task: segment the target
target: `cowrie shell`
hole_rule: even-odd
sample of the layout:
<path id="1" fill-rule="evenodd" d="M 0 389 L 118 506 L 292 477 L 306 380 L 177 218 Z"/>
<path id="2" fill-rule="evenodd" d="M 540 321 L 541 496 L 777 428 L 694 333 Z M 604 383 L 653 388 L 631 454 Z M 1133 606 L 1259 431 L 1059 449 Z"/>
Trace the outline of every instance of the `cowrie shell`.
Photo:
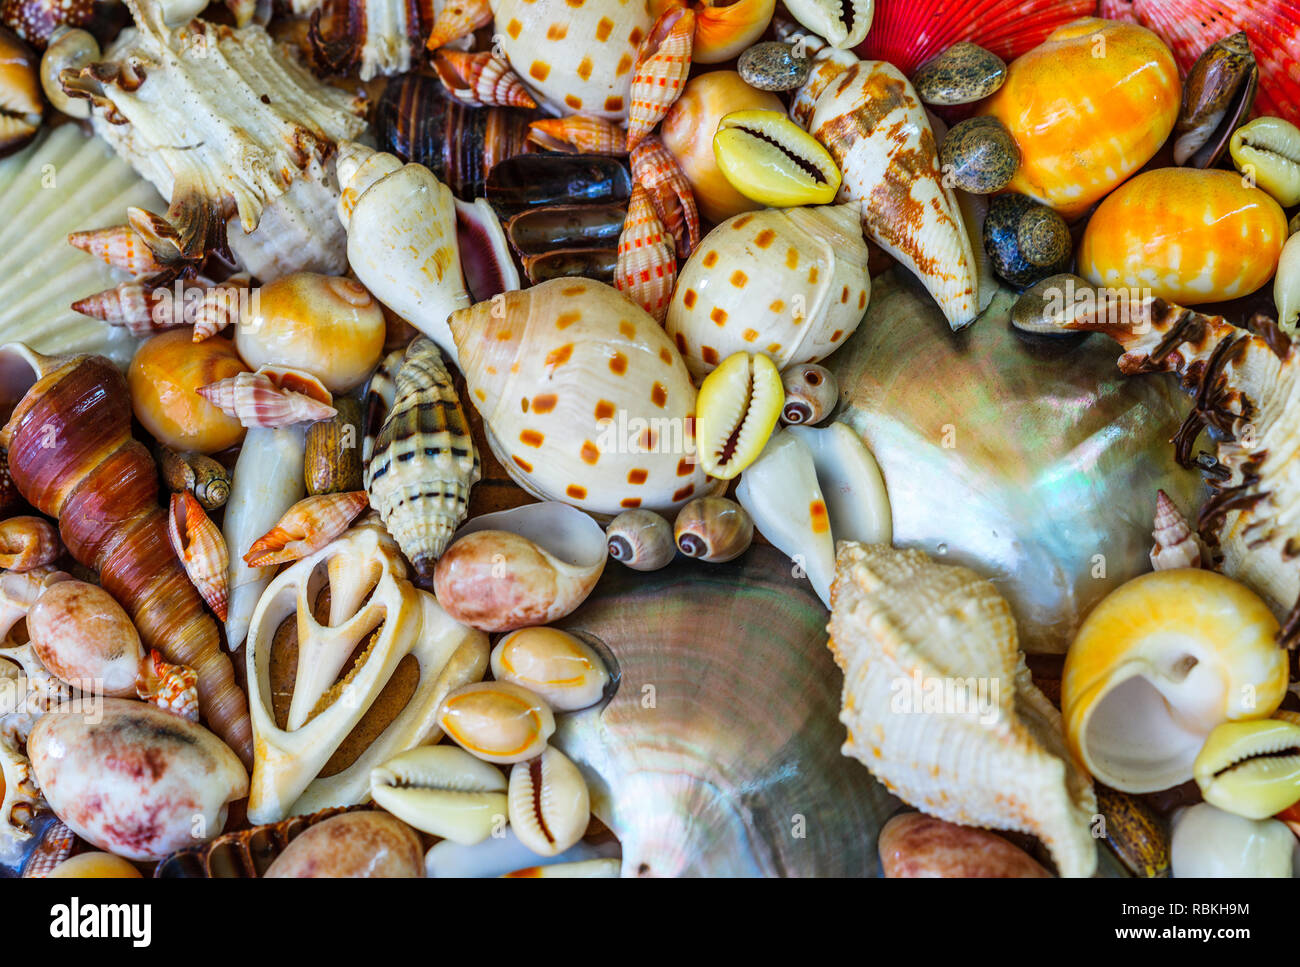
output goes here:
<path id="1" fill-rule="evenodd" d="M 371 793 L 375 803 L 418 830 L 466 845 L 472 845 L 486 839 L 507 814 L 506 777 L 499 769 L 454 746 L 439 745 L 418 747 L 396 756 L 370 772 Z"/>

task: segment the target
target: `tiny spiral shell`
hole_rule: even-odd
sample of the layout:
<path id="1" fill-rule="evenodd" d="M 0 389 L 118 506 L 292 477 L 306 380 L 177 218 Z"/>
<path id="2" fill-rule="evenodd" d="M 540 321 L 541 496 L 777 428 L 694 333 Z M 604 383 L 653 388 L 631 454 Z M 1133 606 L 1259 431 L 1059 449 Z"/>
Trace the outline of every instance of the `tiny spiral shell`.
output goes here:
<path id="1" fill-rule="evenodd" d="M 241 291 L 250 288 L 250 276 L 246 273 L 238 273 L 219 285 L 215 285 L 206 290 L 195 309 L 194 318 L 193 342 L 200 342 L 239 322 L 241 307 Z"/>
<path id="2" fill-rule="evenodd" d="M 468 35 L 492 22 L 493 14 L 488 0 L 450 0 L 439 11 L 434 20 L 426 45 L 428 50 L 432 51 Z"/>
<path id="3" fill-rule="evenodd" d="M 753 522 L 748 512 L 736 502 L 723 497 L 708 496 L 694 499 L 685 505 L 679 513 L 674 526 L 674 537 L 678 548 L 686 555 L 711 563 L 720 563 L 732 560 L 744 552 L 751 545 L 753 534 Z"/>
<path id="4" fill-rule="evenodd" d="M 75 247 L 100 259 L 108 265 L 121 269 L 135 276 L 147 276 L 163 271 L 165 266 L 158 261 L 144 239 L 129 226 L 124 224 L 101 229 L 73 232 L 68 237 L 68 242 Z"/>
<path id="5" fill-rule="evenodd" d="M 115 326 L 123 327 L 134 336 L 141 336 L 175 327 L 181 323 L 171 321 L 170 315 L 155 313 L 161 299 L 158 290 L 152 290 L 138 281 L 126 281 L 112 288 L 89 295 L 72 303 L 72 310 Z"/>
<path id="6" fill-rule="evenodd" d="M 199 711 L 197 691 L 197 673 L 191 668 L 166 662 L 158 651 L 154 649 L 142 661 L 136 688 L 138 698 L 190 722 L 199 722 Z"/>
<path id="7" fill-rule="evenodd" d="M 255 542 L 244 556 L 245 563 L 252 567 L 270 566 L 296 561 L 323 548 L 342 534 L 368 504 L 369 498 L 365 490 L 349 492 L 322 494 L 307 497 L 299 501 L 285 513 L 273 528 Z"/>
<path id="8" fill-rule="evenodd" d="M 441 50 L 435 55 L 434 66 L 447 92 L 462 103 L 477 107 L 493 106 L 535 108 L 536 104 L 520 77 L 511 69 L 508 61 L 492 52 L 468 52 Z"/>
<path id="9" fill-rule="evenodd" d="M 158 460 L 164 483 L 171 492 L 190 491 L 206 511 L 212 511 L 224 505 L 229 497 L 232 482 L 230 471 L 218 461 L 204 454 L 176 451 L 167 447 L 158 447 Z"/>
<path id="10" fill-rule="evenodd" d="M 51 563 L 63 553 L 63 547 L 56 528 L 46 520 L 38 516 L 25 515 L 9 518 L 0 523 L 0 567 L 17 572 L 25 572 Z"/>
<path id="11" fill-rule="evenodd" d="M 606 529 L 607 544 L 610 557 L 626 566 L 639 571 L 651 571 L 664 567 L 673 560 L 677 550 L 672 528 L 664 518 L 654 512 L 642 509 L 635 509 L 621 513 L 613 519 Z"/>
<path id="12" fill-rule="evenodd" d="M 227 620 L 229 568 L 229 553 L 222 533 L 208 517 L 198 499 L 188 491 L 172 494 L 169 507 L 168 535 L 171 545 L 192 584 L 221 621 Z"/>
<path id="13" fill-rule="evenodd" d="M 812 425 L 820 422 L 828 416 L 838 402 L 838 383 L 833 373 L 824 367 L 814 363 L 805 363 L 789 367 L 781 373 L 785 394 L 785 401 L 782 412 L 782 422 L 791 425 Z"/>
<path id="14" fill-rule="evenodd" d="M 1180 568 L 1198 568 L 1201 563 L 1201 552 L 1196 537 L 1192 532 L 1188 522 L 1163 490 L 1158 490 L 1153 533 L 1155 544 L 1150 553 L 1150 559 L 1154 570 L 1168 570 Z"/>

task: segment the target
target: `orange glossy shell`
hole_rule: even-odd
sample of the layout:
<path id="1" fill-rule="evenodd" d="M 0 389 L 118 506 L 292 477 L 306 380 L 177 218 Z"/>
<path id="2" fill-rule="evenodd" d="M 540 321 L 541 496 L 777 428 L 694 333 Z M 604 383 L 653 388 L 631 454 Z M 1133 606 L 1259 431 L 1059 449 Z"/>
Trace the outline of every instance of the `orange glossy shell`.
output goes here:
<path id="1" fill-rule="evenodd" d="M 140 346 L 129 368 L 128 381 L 135 415 L 148 432 L 162 443 L 179 450 L 213 453 L 241 443 L 246 431 L 238 420 L 223 413 L 196 392 L 199 387 L 248 371 L 229 340 L 216 338 L 197 343 L 192 342 L 192 330 L 186 327 L 170 330 L 152 337 Z"/>
<path id="2" fill-rule="evenodd" d="M 732 186 L 717 166 L 713 151 L 713 138 L 722 117 L 732 112 L 751 109 L 785 112 L 784 105 L 775 94 L 759 91 L 749 86 L 736 71 L 722 70 L 700 75 L 689 81 L 662 122 L 661 135 L 664 144 L 677 159 L 693 190 L 700 212 L 711 222 L 720 222 L 734 215 L 761 208 L 761 204 L 745 197 Z"/>
<path id="3" fill-rule="evenodd" d="M 1067 218 L 1077 217 L 1148 162 L 1172 132 L 1180 108 L 1181 86 L 1173 55 L 1154 33 L 1136 25 L 1084 17 L 1051 33 L 1045 42 L 1011 63 L 1005 83 L 983 106 L 980 112 L 999 118 L 1013 134 L 1022 155 L 1020 168 L 1007 188 L 1046 203 Z"/>
<path id="4" fill-rule="evenodd" d="M 1194 305 L 1236 298 L 1256 291 L 1274 275 L 1287 234 L 1287 220 L 1280 206 L 1263 190 L 1247 186 L 1235 171 L 1166 168 L 1141 173 L 1107 197 L 1089 220 L 1078 253 L 1078 273 L 1095 284 L 1113 287 L 1148 289 L 1155 295 L 1181 305 Z"/>

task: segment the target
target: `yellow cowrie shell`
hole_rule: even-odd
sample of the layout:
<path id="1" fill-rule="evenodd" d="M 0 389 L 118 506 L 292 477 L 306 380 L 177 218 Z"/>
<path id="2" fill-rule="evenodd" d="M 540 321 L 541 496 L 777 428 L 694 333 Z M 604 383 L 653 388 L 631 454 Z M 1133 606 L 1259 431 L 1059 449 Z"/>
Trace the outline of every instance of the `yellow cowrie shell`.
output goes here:
<path id="1" fill-rule="evenodd" d="M 509 783 L 509 822 L 520 842 L 535 853 L 544 856 L 558 855 L 575 844 L 582 838 L 590 820 L 590 801 L 587 786 L 577 766 L 557 749 L 548 747 L 536 758 L 516 764 L 511 771 Z"/>
<path id="2" fill-rule="evenodd" d="M 463 749 L 488 762 L 505 763 L 521 762 L 539 755 L 555 730 L 554 714 L 544 699 L 532 691 L 507 682 L 483 682 L 460 687 L 447 694 L 437 716 L 439 727 Z"/>
<path id="3" fill-rule="evenodd" d="M 714 154 L 718 167 L 734 188 L 750 199 L 772 207 L 784 207 L 827 204 L 834 200 L 841 181 L 841 174 L 829 152 L 814 138 L 783 114 L 777 111 L 747 110 L 728 114 L 721 119 L 713 141 Z"/>
<path id="4" fill-rule="evenodd" d="M 492 650 L 490 662 L 494 678 L 526 688 L 540 696 L 555 710 L 572 711 L 588 707 L 600 700 L 611 677 L 604 663 L 591 647 L 577 637 L 551 627 L 528 627 L 505 635 Z"/>
<path id="5" fill-rule="evenodd" d="M 785 401 L 785 391 L 780 374 L 772 360 L 765 355 L 737 352 L 730 356 L 703 380 L 697 399 L 696 438 L 701 466 L 713 477 L 726 480 L 734 478 L 758 457 L 775 427 Z"/>
<path id="6" fill-rule="evenodd" d="M 1205 801 L 1222 809 L 1252 819 L 1262 819 L 1272 816 L 1300 800 L 1300 726 L 1277 718 L 1223 723 L 1210 733 L 1194 764 L 1193 773 Z"/>
<path id="7" fill-rule="evenodd" d="M 416 829 L 466 845 L 473 845 L 486 839 L 507 814 L 506 777 L 499 769 L 453 745 L 419 746 L 399 755 L 372 770 L 370 776 L 371 794 L 375 803 Z"/>
<path id="8" fill-rule="evenodd" d="M 1230 142 L 1230 152 L 1236 168 L 1244 174 L 1253 178 L 1256 185 L 1271 195 L 1285 208 L 1300 203 L 1300 129 L 1289 122 L 1275 117 L 1261 117 L 1239 128 L 1233 135 Z"/>
<path id="9" fill-rule="evenodd" d="M 1300 234 L 1292 234 L 1283 248 L 1280 258 L 1274 282 L 1274 298 L 1278 314 L 1278 324 L 1285 333 L 1294 334 L 1300 321 Z"/>

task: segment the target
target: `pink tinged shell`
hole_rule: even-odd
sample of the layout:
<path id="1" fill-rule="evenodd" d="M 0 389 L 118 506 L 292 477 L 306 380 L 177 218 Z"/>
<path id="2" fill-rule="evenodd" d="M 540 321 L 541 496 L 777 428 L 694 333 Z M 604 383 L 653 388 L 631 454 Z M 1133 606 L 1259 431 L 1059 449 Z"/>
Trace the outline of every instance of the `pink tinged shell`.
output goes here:
<path id="1" fill-rule="evenodd" d="M 235 753 L 207 729 L 139 701 L 106 698 L 91 712 L 70 707 L 59 714 L 42 715 L 30 735 L 28 751 L 39 786 L 59 818 L 94 846 L 128 859 L 146 861 L 161 859 L 174 851 L 217 836 L 225 824 L 228 803 L 248 795 L 248 775 Z"/>
<path id="2" fill-rule="evenodd" d="M 1154 570 L 1200 567 L 1201 562 L 1201 550 L 1187 520 L 1179 511 L 1173 502 L 1163 490 L 1159 490 L 1153 530 L 1154 546 L 1150 553 L 1150 559 Z"/>
<path id="3" fill-rule="evenodd" d="M 239 322 L 242 293 L 250 287 L 250 276 L 246 273 L 239 273 L 220 284 L 209 287 L 195 308 L 193 342 L 201 342 Z"/>
<path id="4" fill-rule="evenodd" d="M 885 878 L 1048 878 L 1051 874 L 1028 854 L 1007 840 L 989 831 L 954 824 L 920 813 L 905 813 L 889 820 L 881 830 L 877 844 Z"/>
<path id="5" fill-rule="evenodd" d="M 137 630 L 125 611 L 109 593 L 96 585 L 76 580 L 63 580 L 49 585 L 35 601 L 27 615 L 27 626 L 33 651 L 50 674 L 62 682 L 89 692 L 87 682 L 94 682 L 93 690 L 112 697 L 131 697 L 144 653 Z"/>
<path id="6" fill-rule="evenodd" d="M 198 723 L 199 713 L 197 687 L 198 673 L 190 667 L 171 664 L 165 661 L 159 651 L 153 649 L 142 664 L 136 687 L 137 696 L 142 700 L 190 722 Z"/>
<path id="7" fill-rule="evenodd" d="M 468 52 L 441 50 L 434 57 L 434 66 L 446 91 L 462 103 L 477 107 L 490 106 L 535 108 L 536 104 L 520 77 L 511 69 L 508 61 L 492 52 Z"/>
<path id="8" fill-rule="evenodd" d="M 312 395 L 284 388 L 264 369 L 254 373 L 243 372 L 200 388 L 196 391 L 216 407 L 239 421 L 244 427 L 262 427 L 277 428 L 303 422 L 314 422 L 332 418 L 337 412 L 331 405 Z"/>
<path id="9" fill-rule="evenodd" d="M 700 219 L 690 184 L 676 159 L 657 136 L 651 135 L 641 140 L 630 153 L 630 163 L 633 179 L 647 189 L 659 220 L 674 237 L 678 258 L 686 258 L 700 241 Z"/>
<path id="10" fill-rule="evenodd" d="M 128 225 L 120 225 L 96 230 L 72 232 L 68 237 L 69 244 L 135 276 L 147 276 L 163 271 L 166 267 L 158 261 L 142 237 Z"/>
<path id="11" fill-rule="evenodd" d="M 611 121 L 591 115 L 577 114 L 559 118 L 547 118 L 532 122 L 529 126 L 528 141 L 548 150 L 555 150 L 575 153 L 620 156 L 628 153 L 628 136 L 624 129 Z"/>
<path id="12" fill-rule="evenodd" d="M 690 72 L 695 16 L 687 7 L 670 7 L 662 13 L 641 45 L 631 85 L 628 121 L 627 145 L 630 152 L 661 121 L 680 94 Z"/>
<path id="13" fill-rule="evenodd" d="M 662 324 L 670 303 L 675 283 L 677 266 L 673 242 L 656 215 L 647 190 L 639 183 L 634 185 L 623 230 L 619 238 L 615 286 Z"/>
<path id="14" fill-rule="evenodd" d="M 165 290 L 155 290 L 139 282 L 129 281 L 78 300 L 71 305 L 72 310 L 115 326 L 126 328 L 134 336 L 144 336 L 156 332 L 178 327 L 183 321 L 175 318 L 171 313 L 156 311 L 165 299 Z"/>
<path id="15" fill-rule="evenodd" d="M 520 288 L 520 277 L 509 248 L 505 233 L 495 212 L 485 199 L 479 199 L 472 204 L 455 199 L 457 222 L 457 242 L 465 284 L 474 302 L 486 301 L 499 294 Z"/>
<path id="16" fill-rule="evenodd" d="M 173 550 L 181 562 L 191 582 L 220 620 L 227 621 L 228 589 L 230 562 L 227 546 L 221 532 L 209 518 L 197 498 L 189 490 L 171 495 L 168 519 L 168 535 Z"/>
<path id="17" fill-rule="evenodd" d="M 1300 61 L 1300 4 L 1293 0 L 1134 0 L 1129 6 L 1133 20 L 1156 33 L 1171 49 L 1182 73 L 1186 75 L 1202 52 L 1216 42 L 1239 31 L 1246 32 L 1259 67 L 1260 76 L 1255 108 L 1259 115 L 1275 115 L 1300 125 L 1300 74 L 1295 67 Z"/>
<path id="18" fill-rule="evenodd" d="M 428 50 L 432 51 L 461 38 L 492 22 L 493 16 L 489 0 L 449 0 L 438 13 L 435 19 L 426 45 Z"/>
<path id="19" fill-rule="evenodd" d="M 251 567 L 263 567 L 296 561 L 323 548 L 345 532 L 353 520 L 368 506 L 369 498 L 366 490 L 310 496 L 293 505 L 270 531 L 254 542 L 242 559 Z"/>
<path id="20" fill-rule="evenodd" d="M 41 517 L 26 515 L 9 518 L 0 523 L 0 568 L 22 573 L 52 563 L 63 553 L 63 547 L 56 528 L 48 521 Z"/>

